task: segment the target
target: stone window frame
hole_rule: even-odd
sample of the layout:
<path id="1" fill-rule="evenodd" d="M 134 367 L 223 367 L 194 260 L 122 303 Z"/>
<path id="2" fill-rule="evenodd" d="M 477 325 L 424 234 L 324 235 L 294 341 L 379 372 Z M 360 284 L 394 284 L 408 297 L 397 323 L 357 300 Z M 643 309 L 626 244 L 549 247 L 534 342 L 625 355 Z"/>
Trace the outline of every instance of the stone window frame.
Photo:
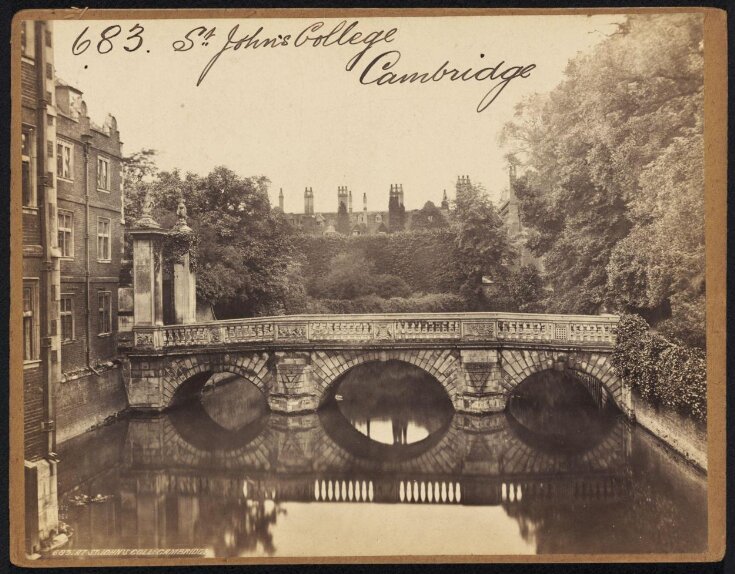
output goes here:
<path id="1" fill-rule="evenodd" d="M 39 282 L 39 278 L 23 278 L 23 305 L 22 309 L 23 317 L 23 354 L 24 368 L 36 366 L 40 364 L 40 345 Z"/>
<path id="2" fill-rule="evenodd" d="M 74 212 L 66 209 L 58 209 L 57 213 L 58 245 L 63 259 L 72 260 L 74 259 L 74 247 L 75 243 L 74 232 Z M 68 226 L 62 226 L 62 218 L 68 218 L 69 222 Z M 68 240 L 65 238 L 68 234 Z"/>
<path id="3" fill-rule="evenodd" d="M 22 124 L 21 137 L 21 158 L 22 162 L 21 169 L 22 203 L 24 208 L 37 209 L 36 166 L 36 132 L 35 127 L 28 124 Z M 26 190 L 25 185 L 26 181 L 28 186 Z"/>
<path id="4" fill-rule="evenodd" d="M 97 326 L 98 336 L 109 336 L 112 332 L 112 302 L 111 291 L 101 289 L 97 291 L 98 305 L 98 321 Z"/>
<path id="5" fill-rule="evenodd" d="M 56 172 L 57 178 L 67 181 L 73 181 L 74 171 L 74 144 L 66 140 L 57 139 L 56 146 Z M 63 166 L 64 156 L 63 151 L 67 149 L 69 153 L 68 172 L 64 171 Z"/>
<path id="6" fill-rule="evenodd" d="M 62 293 L 60 297 L 59 310 L 60 335 L 62 344 L 67 343 L 74 342 L 76 333 L 75 327 L 74 308 L 74 293 Z M 68 337 L 65 336 L 65 330 L 64 326 L 67 319 L 70 327 L 70 332 Z M 69 303 L 68 308 L 66 308 L 65 301 Z"/>
<path id="7" fill-rule="evenodd" d="M 112 250 L 111 248 L 112 228 L 111 224 L 112 222 L 111 218 L 97 216 L 97 261 L 101 263 L 110 263 Z M 106 223 L 107 227 L 107 231 L 105 235 L 101 229 L 101 223 Z"/>
<path id="8" fill-rule="evenodd" d="M 111 163 L 110 159 L 106 156 L 102 155 L 98 155 L 96 164 L 97 164 L 96 180 L 97 188 L 98 192 L 109 193 L 111 192 L 111 171 L 110 173 Z M 106 164 L 105 180 L 101 186 L 100 176 L 101 174 L 100 165 L 102 163 Z"/>

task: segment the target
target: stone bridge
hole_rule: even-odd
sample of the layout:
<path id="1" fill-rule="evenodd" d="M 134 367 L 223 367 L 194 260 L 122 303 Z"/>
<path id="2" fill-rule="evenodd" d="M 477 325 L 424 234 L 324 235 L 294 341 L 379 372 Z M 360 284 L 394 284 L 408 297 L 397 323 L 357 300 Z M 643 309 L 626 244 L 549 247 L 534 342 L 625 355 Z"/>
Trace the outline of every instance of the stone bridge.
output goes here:
<path id="1" fill-rule="evenodd" d="M 494 313 L 457 313 L 447 314 L 300 315 L 242 319 L 180 325 L 136 326 L 126 366 L 126 388 L 131 409 L 160 411 L 199 391 L 213 373 L 227 372 L 237 374 L 254 384 L 265 396 L 271 411 L 286 413 L 314 412 L 323 404 L 333 383 L 352 367 L 371 361 L 404 361 L 425 370 L 443 386 L 458 412 L 481 414 L 503 411 L 514 388 L 532 374 L 548 369 L 567 370 L 591 391 L 611 399 L 626 415 L 633 417 L 630 388 L 617 376 L 609 360 L 615 340 L 618 317 L 610 315 L 595 316 Z"/>

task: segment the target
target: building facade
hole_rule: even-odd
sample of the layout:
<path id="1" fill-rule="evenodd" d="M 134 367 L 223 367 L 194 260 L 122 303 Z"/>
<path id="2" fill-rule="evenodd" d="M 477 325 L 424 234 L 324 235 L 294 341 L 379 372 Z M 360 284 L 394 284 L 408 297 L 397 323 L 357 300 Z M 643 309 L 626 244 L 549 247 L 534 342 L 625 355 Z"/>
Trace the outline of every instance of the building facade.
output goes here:
<path id="1" fill-rule="evenodd" d="M 22 322 L 26 543 L 27 552 L 35 552 L 58 528 L 58 508 L 56 492 L 56 443 L 87 430 L 110 414 L 126 408 L 126 399 L 116 360 L 117 291 L 122 243 L 122 147 L 115 119 L 110 115 L 101 127 L 89 119 L 81 91 L 59 80 L 54 72 L 52 22 L 21 21 L 21 163 L 12 169 L 21 178 L 23 247 Z"/>
<path id="2" fill-rule="evenodd" d="M 62 375 L 57 391 L 57 441 L 61 442 L 85 431 L 108 416 L 125 408 L 126 403 L 117 356 L 118 306 L 118 289 L 123 242 L 122 174 L 122 143 L 115 118 L 109 113 L 101 125 L 94 123 L 88 115 L 82 92 L 57 77 L 55 89 L 57 114 L 56 169 L 58 212 L 58 240 L 61 259 L 61 289 L 59 301 Z"/>
<path id="3" fill-rule="evenodd" d="M 56 141 L 56 115 L 53 58 L 53 31 L 50 24 L 43 22 L 23 22 L 21 32 L 21 166 L 14 166 L 14 173 L 21 173 L 23 252 L 22 314 L 25 494 L 26 508 L 26 547 L 29 552 L 37 551 L 41 539 L 46 538 L 58 527 L 58 510 L 56 484 L 56 446 L 54 396 L 53 392 L 61 377 L 61 339 L 59 333 L 60 256 L 58 245 L 56 175 L 54 164 Z M 13 293 L 14 300 L 18 300 L 19 294 Z"/>
<path id="4" fill-rule="evenodd" d="M 346 235 L 370 235 L 389 232 L 396 229 L 396 218 L 403 218 L 399 229 L 410 230 L 413 215 L 420 210 L 405 211 L 404 193 L 402 184 L 390 184 L 386 211 L 369 211 L 367 205 L 367 194 L 363 192 L 361 205 L 358 209 L 353 204 L 352 190 L 347 186 L 338 186 L 336 212 L 314 212 L 314 190 L 310 187 L 306 188 L 304 194 L 304 209 L 303 213 L 285 212 L 283 191 L 279 191 L 279 208 L 292 226 L 305 233 L 314 235 L 338 233 Z M 440 208 L 446 217 L 449 213 L 449 205 L 445 189 Z"/>

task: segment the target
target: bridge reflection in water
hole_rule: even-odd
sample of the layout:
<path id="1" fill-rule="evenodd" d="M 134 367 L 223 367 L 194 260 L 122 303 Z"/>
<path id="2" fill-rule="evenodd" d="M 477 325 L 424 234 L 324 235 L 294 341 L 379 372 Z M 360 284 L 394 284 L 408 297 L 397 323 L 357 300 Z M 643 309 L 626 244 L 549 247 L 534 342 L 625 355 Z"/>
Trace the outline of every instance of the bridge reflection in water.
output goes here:
<path id="1" fill-rule="evenodd" d="M 667 516 L 640 516 L 647 511 L 636 494 L 642 489 L 651 506 L 651 484 L 637 484 L 633 443 L 642 444 L 624 416 L 613 416 L 589 433 L 593 439 L 570 445 L 539 440 L 522 399 L 517 420 L 505 413 L 482 417 L 455 414 L 440 392 L 434 395 L 419 372 L 407 371 L 400 375 L 410 382 L 386 402 L 383 387 L 395 388 L 396 365 L 377 369 L 366 364 L 364 373 L 348 374 L 334 389 L 333 401 L 316 414 L 292 416 L 268 413 L 258 392 L 245 381 L 235 381 L 206 392 L 200 402 L 154 416 L 134 417 L 62 445 L 60 476 L 62 519 L 75 529 L 70 544 L 77 548 L 206 548 L 209 555 L 226 556 L 281 553 L 290 536 L 312 537 L 314 554 L 355 554 L 322 534 L 328 523 L 371 523 L 380 519 L 362 512 L 376 505 L 402 505 L 407 529 L 435 528 L 425 521 L 443 521 L 442 508 L 494 507 L 516 525 L 504 538 L 518 537 L 527 552 L 619 552 L 650 551 L 650 532 L 639 534 L 657 520 L 677 522 L 680 512 L 661 503 Z M 660 543 L 681 551 L 706 542 L 706 527 L 704 540 L 671 536 Z M 398 430 L 378 437 L 366 432 L 367 421 L 392 421 Z M 475 553 L 503 553 L 509 550 L 488 537 Z M 310 532 L 297 533 L 288 524 L 307 511 Z M 608 535 L 578 546 L 575 536 L 586 539 L 580 528 Z M 462 518 L 468 529 L 486 511 L 478 509 Z M 99 493 L 113 496 L 102 503 L 85 503 L 81 495 L 92 497 Z M 418 521 L 409 507 L 437 507 Z M 360 385 L 360 379 L 372 382 L 367 393 Z M 367 554 L 380 554 L 380 548 L 364 548 Z M 687 519 L 697 521 L 694 510 Z M 468 550 L 458 542 L 459 553 Z"/>

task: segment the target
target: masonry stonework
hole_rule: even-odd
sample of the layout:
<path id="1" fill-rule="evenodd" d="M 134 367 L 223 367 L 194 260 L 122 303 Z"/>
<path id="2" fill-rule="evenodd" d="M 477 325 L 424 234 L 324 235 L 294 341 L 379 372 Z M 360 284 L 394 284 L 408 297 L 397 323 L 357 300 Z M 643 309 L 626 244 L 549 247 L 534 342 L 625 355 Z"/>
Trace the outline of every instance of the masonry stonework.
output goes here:
<path id="1" fill-rule="evenodd" d="M 355 366 L 372 361 L 402 361 L 419 367 L 436 379 L 446 391 L 456 411 L 473 414 L 483 414 L 503 411 L 514 388 L 532 374 L 549 369 L 568 369 L 590 375 L 601 383 L 619 408 L 628 416 L 632 416 L 632 406 L 629 393 L 615 373 L 606 354 L 580 351 L 549 351 L 533 349 L 509 349 L 389 348 L 379 349 L 340 349 L 275 351 L 229 350 L 225 352 L 211 349 L 183 355 L 130 355 L 125 378 L 128 401 L 132 409 L 162 411 L 176 403 L 178 394 L 200 391 L 211 374 L 225 372 L 234 373 L 253 383 L 265 396 L 271 411 L 290 414 L 316 411 L 328 397 L 330 387 L 343 374 Z"/>

